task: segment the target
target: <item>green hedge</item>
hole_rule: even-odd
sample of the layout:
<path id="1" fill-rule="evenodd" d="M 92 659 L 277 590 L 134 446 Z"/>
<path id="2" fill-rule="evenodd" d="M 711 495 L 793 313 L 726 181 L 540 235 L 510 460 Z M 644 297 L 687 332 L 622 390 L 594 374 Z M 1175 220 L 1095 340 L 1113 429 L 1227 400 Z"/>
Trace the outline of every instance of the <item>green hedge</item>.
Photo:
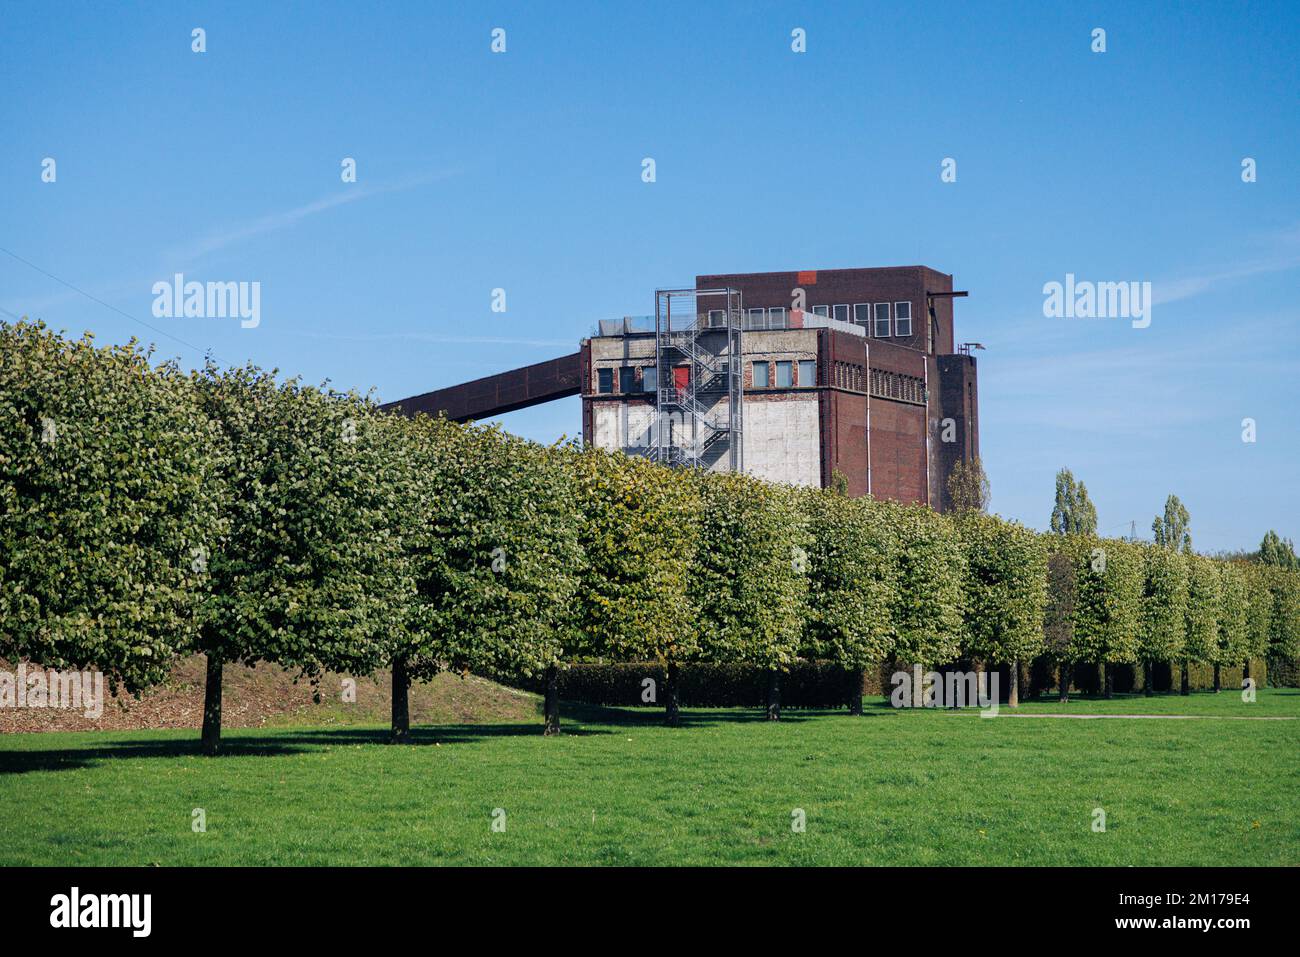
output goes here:
<path id="1" fill-rule="evenodd" d="M 1029 673 L 1029 696 L 1053 694 L 1057 686 L 1058 674 L 1056 665 L 1045 656 L 1034 661 Z M 1103 691 L 1101 663 L 1079 662 L 1074 665 L 1071 683 L 1071 693 L 1098 694 Z M 1142 693 L 1144 671 L 1142 664 L 1121 664 L 1115 666 L 1114 692 L 1119 693 Z M 1158 693 L 1175 692 L 1180 689 L 1181 675 L 1179 663 L 1165 661 L 1153 663 L 1154 690 Z M 1213 689 L 1213 664 L 1193 661 L 1189 666 L 1189 689 L 1195 691 Z M 1285 683 L 1274 672 L 1275 663 L 1257 657 L 1251 661 L 1251 676 L 1255 679 L 1257 688 L 1267 686 L 1271 681 L 1275 687 Z M 1221 685 L 1224 690 L 1240 690 L 1242 677 L 1241 665 L 1230 666 L 1222 665 L 1221 670 Z"/>
<path id="2" fill-rule="evenodd" d="M 663 692 L 666 675 L 665 666 L 656 662 L 631 662 L 627 663 L 584 663 L 571 665 L 559 675 L 559 693 L 563 700 L 594 705 L 658 708 L 663 706 Z M 766 669 L 736 664 L 689 663 L 681 665 L 679 673 L 680 700 L 683 707 L 762 707 L 766 702 L 768 679 Z M 833 663 L 798 661 L 782 674 L 782 708 L 834 708 L 847 706 L 853 675 Z M 868 695 L 880 695 L 881 677 L 879 669 L 869 669 L 861 691 Z M 533 678 L 507 679 L 507 683 L 539 693 L 543 690 L 539 679 Z M 656 701 L 643 701 L 644 681 L 648 678 L 655 682 Z"/>

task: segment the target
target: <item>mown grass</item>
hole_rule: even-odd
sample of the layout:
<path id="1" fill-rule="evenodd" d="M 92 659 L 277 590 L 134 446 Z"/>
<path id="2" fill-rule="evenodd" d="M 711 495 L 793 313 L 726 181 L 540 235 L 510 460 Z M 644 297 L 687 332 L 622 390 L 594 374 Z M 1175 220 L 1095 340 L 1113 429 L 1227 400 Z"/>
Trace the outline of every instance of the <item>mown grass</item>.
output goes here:
<path id="1" fill-rule="evenodd" d="M 870 708 L 863 718 L 841 712 L 788 712 L 778 725 L 736 710 L 688 711 L 683 729 L 664 729 L 656 712 L 570 707 L 563 736 L 543 739 L 535 722 L 419 727 L 411 747 L 385 746 L 382 727 L 265 729 L 227 733 L 228 755 L 212 760 L 195 754 L 195 731 L 29 734 L 0 737 L 0 865 L 469 864 L 1257 865 L 1299 863 L 1300 721 L 1232 721 L 1229 715 L 1300 716 L 1300 692 L 1265 688 L 1254 705 L 1242 705 L 1239 693 L 1027 703 L 1025 712 L 1182 712 L 1209 716 L 1195 721 L 981 719 L 969 714 Z M 193 808 L 206 811 L 206 834 L 191 830 Z M 806 812 L 806 832 L 791 830 L 794 809 Z M 1106 811 L 1106 832 L 1091 830 L 1097 807 Z M 505 832 L 491 830 L 496 808 L 505 810 Z"/>

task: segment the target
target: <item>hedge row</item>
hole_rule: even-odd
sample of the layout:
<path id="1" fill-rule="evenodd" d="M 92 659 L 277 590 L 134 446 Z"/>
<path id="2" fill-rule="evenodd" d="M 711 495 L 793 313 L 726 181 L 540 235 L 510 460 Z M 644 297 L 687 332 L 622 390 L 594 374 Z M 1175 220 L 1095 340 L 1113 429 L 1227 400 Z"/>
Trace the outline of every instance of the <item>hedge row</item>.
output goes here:
<path id="1" fill-rule="evenodd" d="M 565 670 L 575 663 L 653 661 L 663 670 L 656 698 L 675 722 L 690 666 L 703 663 L 734 668 L 732 683 L 767 679 L 763 699 L 774 718 L 782 700 L 831 700 L 809 661 L 827 661 L 862 685 L 884 659 L 935 666 L 968 659 L 1004 664 L 1105 662 L 1113 677 L 1118 666 L 1174 659 L 1230 668 L 1248 658 L 1295 659 L 1300 652 L 1300 572 L 1220 561 L 1157 546 L 1077 535 L 1040 535 L 1016 523 L 972 512 L 949 518 L 922 506 L 844 497 L 833 489 L 798 489 L 741 476 L 669 469 L 640 458 L 567 444 L 546 448 L 492 429 L 381 413 L 369 398 L 286 382 L 252 366 L 183 373 L 135 346 L 101 349 L 25 322 L 0 325 L 0 639 L 0 655 L 56 668 L 98 667 L 132 693 L 161 680 L 174 656 L 202 651 L 210 663 L 203 741 L 210 752 L 219 745 L 223 664 L 272 660 L 312 678 L 326 670 L 363 674 L 392 666 L 394 738 L 406 736 L 408 684 L 447 668 L 519 676 L 546 691 L 546 727 L 555 731 Z M 738 696 L 693 685 L 704 701 Z"/>

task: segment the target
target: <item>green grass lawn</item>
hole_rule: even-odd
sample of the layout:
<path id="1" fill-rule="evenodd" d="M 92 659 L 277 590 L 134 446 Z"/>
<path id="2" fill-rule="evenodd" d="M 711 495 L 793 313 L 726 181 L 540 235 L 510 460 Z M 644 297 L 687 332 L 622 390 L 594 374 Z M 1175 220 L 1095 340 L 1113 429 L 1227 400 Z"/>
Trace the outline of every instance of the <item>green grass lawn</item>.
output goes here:
<path id="1" fill-rule="evenodd" d="M 229 755 L 213 760 L 195 755 L 195 731 L 56 733 L 0 736 L 0 865 L 457 864 L 1237 865 L 1300 864 L 1300 721 L 1232 721 L 1229 716 L 1300 716 L 1300 690 L 1264 689 L 1252 706 L 1233 693 L 1028 703 L 1026 713 L 1185 713 L 1209 716 L 1197 721 L 983 719 L 967 714 L 870 708 L 863 718 L 839 712 L 788 712 L 778 725 L 735 710 L 687 711 L 684 729 L 663 728 L 656 712 L 569 707 L 563 736 L 544 739 L 533 722 L 419 727 L 411 747 L 383 746 L 384 729 L 371 726 L 228 731 Z M 207 833 L 191 831 L 192 809 L 206 810 Z M 1094 807 L 1107 812 L 1106 833 L 1092 831 Z M 806 811 L 806 832 L 791 831 L 792 810 Z M 496 807 L 505 810 L 505 832 L 490 829 Z"/>

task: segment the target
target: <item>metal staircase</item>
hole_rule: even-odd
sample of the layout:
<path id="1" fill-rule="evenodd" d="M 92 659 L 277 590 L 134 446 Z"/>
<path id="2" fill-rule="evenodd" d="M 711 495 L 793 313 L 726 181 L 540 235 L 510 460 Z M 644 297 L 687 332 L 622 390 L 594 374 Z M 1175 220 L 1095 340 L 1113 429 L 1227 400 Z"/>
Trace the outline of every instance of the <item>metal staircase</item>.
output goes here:
<path id="1" fill-rule="evenodd" d="M 741 336 L 742 304 L 740 291 L 732 289 L 692 290 L 656 290 L 656 366 L 660 379 L 656 391 L 656 441 L 651 455 L 658 461 L 677 466 L 712 469 L 725 458 L 728 471 L 743 471 L 743 393 Z"/>

